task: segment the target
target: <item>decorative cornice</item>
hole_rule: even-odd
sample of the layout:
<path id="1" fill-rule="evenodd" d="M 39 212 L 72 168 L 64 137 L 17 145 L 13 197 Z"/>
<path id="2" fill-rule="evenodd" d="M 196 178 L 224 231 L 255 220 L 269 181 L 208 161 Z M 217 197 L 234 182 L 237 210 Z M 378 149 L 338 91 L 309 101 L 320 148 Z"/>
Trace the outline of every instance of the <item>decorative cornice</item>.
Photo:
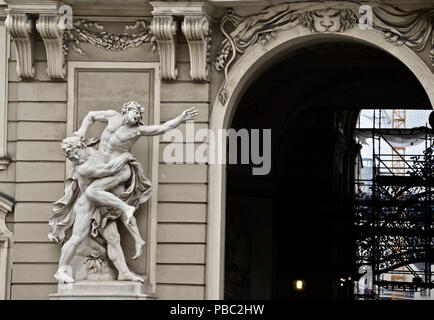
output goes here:
<path id="1" fill-rule="evenodd" d="M 204 14 L 210 17 L 216 12 L 216 8 L 212 6 L 209 2 L 205 1 L 192 2 L 184 1 L 165 1 L 167 2 L 159 1 L 154 1 L 150 2 L 153 7 L 152 15 L 157 16 L 167 15 L 174 16 L 199 15 L 203 15 Z"/>
<path id="2" fill-rule="evenodd" d="M 48 76 L 52 79 L 64 79 L 66 72 L 63 50 L 63 34 L 64 30 L 59 22 L 59 16 L 56 14 L 49 14 L 41 13 L 36 23 L 36 27 L 44 42 L 47 56 L 47 70 Z"/>
<path id="3" fill-rule="evenodd" d="M 15 10 L 19 10 L 29 14 L 38 14 L 44 11 L 56 11 L 58 7 L 62 0 L 4 0 L 7 4 L 9 9 Z"/>
<path id="4" fill-rule="evenodd" d="M 33 78 L 35 75 L 33 47 L 34 40 L 33 37 L 33 22 L 26 13 L 16 13 L 10 12 L 10 9 L 5 9 L 8 14 L 5 23 L 6 28 L 15 43 L 17 59 L 17 72 L 20 77 L 24 79 Z"/>
<path id="5" fill-rule="evenodd" d="M 225 37 L 219 48 L 214 64 L 216 69 L 225 73 L 225 80 L 219 96 L 220 102 L 225 105 L 227 97 L 226 86 L 229 68 L 235 60 L 238 54 L 242 55 L 247 48 L 257 43 L 265 44 L 274 39 L 279 31 L 292 29 L 300 25 L 307 28 L 314 33 L 343 33 L 358 25 L 360 14 L 360 4 L 355 2 L 335 1 L 329 2 L 296 2 L 279 4 L 268 7 L 255 14 L 243 17 L 235 14 L 230 8 L 220 22 L 220 29 Z M 434 68 L 434 32 L 432 32 L 434 23 L 434 9 L 423 9 L 411 11 L 405 11 L 394 7 L 372 6 L 373 20 L 372 28 L 382 32 L 387 40 L 397 45 L 405 45 L 418 52 L 423 50 L 431 42 L 430 60 Z M 234 31 L 227 31 L 226 26 L 230 22 Z M 370 29 L 365 32 L 372 32 Z"/>
<path id="6" fill-rule="evenodd" d="M 172 16 L 154 16 L 150 26 L 150 29 L 155 38 L 158 45 L 159 54 L 160 58 L 160 75 L 163 80 L 176 80 L 178 72 L 176 66 L 176 40 L 177 26 L 176 22 Z"/>
<path id="7" fill-rule="evenodd" d="M 185 16 L 182 25 L 182 30 L 187 40 L 190 54 L 190 75 L 193 80 L 207 80 L 208 74 L 209 52 L 210 48 L 211 32 L 210 26 L 207 17 L 202 15 L 203 16 Z"/>

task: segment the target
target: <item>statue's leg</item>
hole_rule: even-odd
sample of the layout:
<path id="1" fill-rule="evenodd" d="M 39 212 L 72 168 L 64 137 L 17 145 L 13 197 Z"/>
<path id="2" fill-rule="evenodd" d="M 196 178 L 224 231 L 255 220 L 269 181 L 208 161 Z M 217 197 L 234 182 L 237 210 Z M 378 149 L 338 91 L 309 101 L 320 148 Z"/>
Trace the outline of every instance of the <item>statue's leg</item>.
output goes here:
<path id="1" fill-rule="evenodd" d="M 136 259 L 142 255 L 144 247 L 146 243 L 142 238 L 141 236 L 134 216 L 128 219 L 126 215 L 122 215 L 121 217 L 121 221 L 122 221 L 126 228 L 132 236 L 135 242 L 135 247 L 136 251 L 134 256 L 131 258 Z M 115 188 L 111 191 L 113 194 L 118 195 L 125 191 L 125 187 L 122 183 Z"/>
<path id="2" fill-rule="evenodd" d="M 144 282 L 143 278 L 135 275 L 130 271 L 126 263 L 124 254 L 120 244 L 120 235 L 118 231 L 117 226 L 115 221 L 109 221 L 101 232 L 102 236 L 107 242 L 107 252 L 109 258 L 115 266 L 118 271 L 118 280 L 122 280 Z"/>
<path id="3" fill-rule="evenodd" d="M 83 193 L 75 204 L 73 209 L 75 214 L 75 217 L 72 234 L 71 238 L 64 244 L 61 250 L 61 256 L 59 262 L 59 266 L 58 270 L 55 275 L 55 277 L 59 282 L 64 283 L 69 283 L 74 282 L 73 278 L 68 275 L 65 268 L 69 263 L 75 252 L 78 246 L 84 239 L 88 234 L 90 230 L 91 217 L 93 213 L 94 208 L 89 200 Z"/>
<path id="4" fill-rule="evenodd" d="M 121 210 L 128 218 L 134 215 L 135 207 L 129 205 L 117 197 L 109 191 L 129 179 L 131 175 L 131 170 L 129 165 L 124 165 L 123 169 L 119 173 L 115 175 L 97 179 L 92 182 L 87 188 L 85 192 L 89 199 L 93 200 L 97 205 L 104 206 L 108 206 L 116 208 Z"/>
<path id="5" fill-rule="evenodd" d="M 142 238 L 138 229 L 138 228 L 135 217 L 134 216 L 129 219 L 129 222 L 127 222 L 127 218 L 124 214 L 121 217 L 122 222 L 133 237 L 135 241 L 135 247 L 136 251 L 134 256 L 131 258 L 136 259 L 142 255 L 144 247 L 146 243 Z"/>

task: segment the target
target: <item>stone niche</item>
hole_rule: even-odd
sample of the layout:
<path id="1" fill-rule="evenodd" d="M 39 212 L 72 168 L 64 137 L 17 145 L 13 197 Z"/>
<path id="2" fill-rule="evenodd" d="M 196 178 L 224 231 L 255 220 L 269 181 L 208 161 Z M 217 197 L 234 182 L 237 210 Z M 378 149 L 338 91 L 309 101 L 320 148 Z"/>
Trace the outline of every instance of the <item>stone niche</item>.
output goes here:
<path id="1" fill-rule="evenodd" d="M 50 294 L 50 299 L 155 299 L 155 277 L 153 273 L 155 269 L 155 240 L 152 236 L 156 230 L 155 220 L 156 210 L 156 190 L 146 204 L 141 204 L 134 214 L 141 236 L 147 242 L 142 255 L 136 260 L 131 259 L 135 253 L 134 240 L 121 221 L 116 221 L 121 237 L 121 244 L 127 264 L 132 272 L 145 278 L 145 284 L 127 281 L 117 281 L 117 271 L 107 257 L 106 244 L 102 237 L 94 238 L 90 235 L 78 248 L 76 254 L 71 263 L 73 276 L 76 282 L 72 284 L 59 284 L 57 294 Z M 159 113 L 159 102 L 154 98 L 159 96 L 159 90 L 158 65 L 154 63 L 130 62 L 69 62 L 68 67 L 68 84 L 69 88 L 67 126 L 67 136 L 71 136 L 80 126 L 84 118 L 90 111 L 109 110 L 116 110 L 120 112 L 122 105 L 126 102 L 132 100 L 139 102 L 144 108 L 143 123 L 147 125 L 156 124 L 156 117 Z M 151 180 L 153 186 L 158 184 L 157 178 L 158 162 L 155 158 L 155 144 L 158 144 L 158 137 L 141 137 L 135 144 L 131 151 L 141 164 L 145 176 Z M 95 122 L 86 134 L 86 138 L 99 138 L 106 124 L 102 122 Z M 67 160 L 65 176 L 68 176 L 73 164 Z"/>

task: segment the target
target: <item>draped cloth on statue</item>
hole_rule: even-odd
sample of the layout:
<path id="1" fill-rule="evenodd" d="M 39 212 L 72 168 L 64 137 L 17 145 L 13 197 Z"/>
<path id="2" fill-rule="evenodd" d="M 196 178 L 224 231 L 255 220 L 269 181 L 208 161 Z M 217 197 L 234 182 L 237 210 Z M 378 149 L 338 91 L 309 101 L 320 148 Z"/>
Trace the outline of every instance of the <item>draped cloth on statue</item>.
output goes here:
<path id="1" fill-rule="evenodd" d="M 65 195 L 59 200 L 53 204 L 53 212 L 49 218 L 50 231 L 48 236 L 50 240 L 61 244 L 65 238 L 65 233 L 73 224 L 75 219 L 74 204 L 81 194 L 80 188 L 78 186 L 77 178 L 78 173 L 75 167 L 69 176 L 66 180 Z M 130 166 L 131 172 L 131 176 L 125 186 L 126 190 L 116 196 L 129 205 L 137 208 L 140 204 L 145 202 L 150 198 L 152 190 L 151 181 L 144 176 L 140 163 L 135 158 L 126 164 Z M 91 232 L 92 236 L 96 237 L 99 231 L 104 228 L 108 220 L 114 220 L 121 216 L 122 211 L 111 207 L 104 206 L 102 207 L 96 207 L 92 215 L 92 227 Z"/>
<path id="2" fill-rule="evenodd" d="M 49 239 L 58 243 L 63 243 L 65 236 L 65 231 L 69 229 L 73 225 L 75 217 L 75 213 L 73 209 L 74 205 L 80 194 L 80 190 L 78 184 L 77 171 L 74 166 L 69 177 L 65 181 L 66 186 L 65 189 L 65 195 L 59 200 L 53 204 L 53 213 L 49 217 L 49 224 L 50 230 L 48 236 Z"/>

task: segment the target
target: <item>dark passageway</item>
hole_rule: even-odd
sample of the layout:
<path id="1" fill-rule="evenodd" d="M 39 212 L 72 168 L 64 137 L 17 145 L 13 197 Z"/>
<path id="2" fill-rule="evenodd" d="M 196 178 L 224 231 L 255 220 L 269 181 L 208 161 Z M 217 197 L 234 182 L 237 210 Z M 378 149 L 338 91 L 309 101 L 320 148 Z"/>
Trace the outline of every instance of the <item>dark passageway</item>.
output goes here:
<path id="1" fill-rule="evenodd" d="M 353 138 L 353 133 L 360 108 L 428 108 L 430 104 L 423 88 L 413 74 L 398 60 L 378 49 L 350 42 L 329 42 L 298 49 L 263 74 L 246 91 L 236 110 L 231 127 L 235 129 L 272 128 L 272 171 L 266 176 L 252 176 L 251 165 L 227 165 L 227 171 L 225 299 L 351 299 L 351 289 L 339 284 L 339 278 L 351 276 L 354 271 L 354 258 L 353 219 L 351 203 L 354 160 L 358 150 Z M 305 290 L 300 293 L 293 288 L 293 280 L 305 280 Z"/>

